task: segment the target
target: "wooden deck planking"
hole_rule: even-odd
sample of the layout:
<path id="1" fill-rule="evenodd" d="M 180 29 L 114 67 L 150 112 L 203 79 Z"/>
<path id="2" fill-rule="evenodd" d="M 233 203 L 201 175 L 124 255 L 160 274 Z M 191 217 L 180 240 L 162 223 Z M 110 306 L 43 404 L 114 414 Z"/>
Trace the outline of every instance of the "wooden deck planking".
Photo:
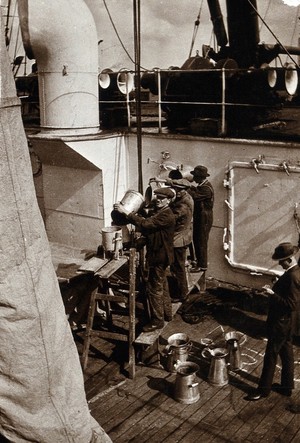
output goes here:
<path id="1" fill-rule="evenodd" d="M 256 441 L 267 441 L 274 442 L 272 441 L 288 443 L 293 441 L 293 436 L 289 434 L 291 434 L 291 430 L 293 425 L 293 421 L 297 420 L 296 421 L 297 430 L 299 427 L 299 417 L 296 416 L 285 410 L 282 410 L 282 406 L 281 404 L 280 412 L 276 420 L 275 419 L 270 429 L 268 426 L 266 432 L 260 439 Z M 299 439 L 294 441 L 300 441 Z M 295 434 L 297 431 L 295 429 Z M 290 438 L 287 436 L 290 435 Z"/>
<path id="2" fill-rule="evenodd" d="M 125 442 L 129 442 L 129 432 L 134 431 L 133 435 L 138 435 L 141 431 L 142 428 L 140 426 L 141 421 L 151 410 L 151 409 L 159 407 L 159 404 L 164 400 L 163 396 L 159 392 L 148 389 L 145 393 L 145 390 L 140 397 L 130 406 L 126 405 L 126 414 L 122 413 L 122 419 L 118 421 L 118 425 L 111 429 L 109 433 L 113 441 Z M 103 425 L 104 429 L 107 429 L 108 423 L 104 422 Z M 129 416 L 130 420 L 127 420 Z"/>
<path id="3" fill-rule="evenodd" d="M 283 413 L 280 417 L 280 421 L 283 424 L 282 428 L 278 430 L 278 435 L 274 434 L 275 426 L 270 435 L 270 439 L 274 435 L 274 441 L 290 443 L 298 443 L 300 440 L 300 414 L 293 414 L 285 409 L 284 409 Z M 291 402 L 300 405 L 300 393 L 298 390 L 297 395 L 293 397 Z M 290 403 L 288 400 L 286 403 Z M 279 440 L 275 440 L 276 437 Z M 277 423 L 279 422 L 278 419 Z"/>
<path id="4" fill-rule="evenodd" d="M 283 431 L 280 435 L 281 440 L 283 443 L 286 442 L 299 443 L 300 439 L 299 422 L 299 415 L 295 415 L 297 416 L 294 416 L 291 422 L 291 425 L 288 430 L 286 430 L 283 434 Z M 294 430 L 295 432 L 294 436 L 290 439 L 289 436 Z"/>
<path id="5" fill-rule="evenodd" d="M 223 387 L 222 389 L 209 387 L 209 390 L 204 384 L 200 392 L 200 400 L 196 403 L 184 409 L 182 413 L 168 424 L 158 435 L 159 437 L 163 437 L 162 441 L 170 443 L 174 441 L 190 441 L 185 439 L 188 433 L 196 433 L 198 436 L 203 426 L 207 427 L 206 422 L 207 417 L 215 408 L 228 394 L 228 386 Z M 196 440 L 192 439 L 191 442 Z"/>
<path id="6" fill-rule="evenodd" d="M 168 396 L 165 397 L 157 411 L 154 410 L 143 420 L 139 422 L 139 427 L 135 431 L 135 437 L 130 440 L 133 442 L 140 442 L 153 441 L 160 440 L 162 432 L 170 422 L 178 417 L 183 415 L 183 411 L 187 408 L 191 408 L 191 405 L 187 405 L 174 401 L 172 394 L 172 389 L 169 389 Z M 168 382 L 173 384 L 176 375 L 172 375 L 171 381 Z M 142 429 L 142 432 L 139 432 L 139 429 Z"/>
<path id="7" fill-rule="evenodd" d="M 164 370 L 138 366 L 135 380 L 130 380 L 121 375 L 112 375 L 110 368 L 113 362 L 106 361 L 101 370 L 97 355 L 91 359 L 90 375 L 86 378 L 86 386 L 90 385 L 88 398 L 104 391 L 101 398 L 90 404 L 91 412 L 115 443 L 171 443 L 176 442 L 191 443 L 195 441 L 212 442 L 255 442 L 260 441 L 297 443 L 300 439 L 300 415 L 293 414 L 285 409 L 287 404 L 299 401 L 297 390 L 300 382 L 296 382 L 296 391 L 291 400 L 272 392 L 269 397 L 258 402 L 248 402 L 244 399 L 250 387 L 256 387 L 261 371 L 266 343 L 253 328 L 237 328 L 235 322 L 239 312 L 234 312 L 228 321 L 227 314 L 224 322 L 217 316 L 205 315 L 200 323 L 192 325 L 184 322 L 178 314 L 173 321 L 166 326 L 162 333 L 160 347 L 162 353 L 169 336 L 177 332 L 185 332 L 194 343 L 190 358 L 199 364 L 200 368 L 198 375 L 200 398 L 198 402 L 190 405 L 181 404 L 173 399 L 172 390 L 176 376 Z M 219 388 L 211 386 L 206 381 L 209 365 L 200 355 L 202 348 L 201 339 L 214 336 L 217 340 L 222 340 L 222 328 L 226 331 L 233 330 L 250 331 L 252 336 L 247 335 L 247 341 L 241 351 L 249 356 L 242 357 L 246 364 L 240 373 L 229 373 L 229 385 Z M 246 313 L 250 320 L 253 315 L 255 326 L 258 319 L 264 321 L 265 317 L 250 313 Z M 118 380 L 126 380 L 122 386 L 114 388 L 113 383 L 118 383 Z M 295 347 L 295 359 L 300 357 L 299 347 Z M 114 364 L 113 371 L 116 371 L 118 364 Z M 101 380 L 105 374 L 107 381 Z M 94 372 L 94 365 L 99 368 Z M 279 371 L 275 371 L 278 378 Z"/>
<path id="8" fill-rule="evenodd" d="M 129 417 L 133 427 L 136 425 L 136 418 L 141 412 L 141 410 L 143 414 L 145 406 L 155 400 L 161 393 L 151 390 L 149 390 L 147 384 L 145 384 L 145 390 L 141 390 L 140 395 L 136 394 L 135 401 L 131 405 L 127 406 L 125 410 L 117 411 L 122 414 L 122 420 L 120 420 L 116 423 L 115 417 L 112 417 L 109 421 L 104 423 L 104 428 L 109 434 L 113 440 L 115 436 L 126 431 L 127 421 Z"/>
<path id="9" fill-rule="evenodd" d="M 214 431 L 209 439 L 209 435 L 205 435 L 205 440 L 210 441 L 214 441 L 217 435 L 221 434 L 227 438 L 237 438 L 238 431 L 244 423 L 241 417 L 242 417 L 243 409 L 249 404 L 244 399 L 249 388 L 249 384 L 245 384 L 244 377 L 246 376 L 248 381 L 250 380 L 255 382 L 255 387 L 258 380 L 258 378 L 254 376 L 258 369 L 260 370 L 262 356 L 249 372 L 241 371 L 237 373 L 229 372 L 229 381 L 232 388 L 230 394 L 230 398 L 226 399 L 226 406 L 224 411 L 218 419 L 219 432 Z M 260 343 L 262 345 L 260 349 L 256 349 L 259 354 L 264 348 L 264 344 Z M 223 405 L 220 405 L 219 409 L 223 409 Z M 251 344 L 251 340 L 249 340 L 249 345 Z"/>
<path id="10" fill-rule="evenodd" d="M 141 394 L 142 390 L 147 391 L 146 381 L 147 381 L 145 377 L 136 377 L 133 384 L 127 381 L 125 385 L 115 391 L 108 393 L 103 399 L 105 403 L 105 410 L 103 411 L 106 415 L 102 415 L 102 422 L 108 421 L 114 414 L 119 412 L 123 413 L 124 407 L 128 407 L 136 401 L 138 397 L 137 393 Z M 98 407 L 101 414 L 103 402 L 102 404 L 96 404 L 92 407 L 97 413 Z"/>
<path id="11" fill-rule="evenodd" d="M 153 392 L 147 387 L 148 378 L 144 376 L 137 376 L 134 381 L 134 383 L 127 383 L 118 390 L 112 392 L 102 399 L 102 404 L 98 404 L 99 408 L 98 410 L 97 405 L 92 406 L 91 410 L 94 411 L 93 416 L 97 418 L 99 412 L 99 419 L 101 423 L 105 428 L 109 428 L 111 426 L 115 426 L 113 422 L 119 420 L 120 423 L 124 421 L 124 416 L 127 418 L 131 413 L 140 407 L 140 405 L 144 403 L 143 399 L 143 395 L 153 395 Z M 103 402 L 105 402 L 105 409 L 103 412 Z"/>
<path id="12" fill-rule="evenodd" d="M 276 401 L 276 403 L 273 408 L 265 418 L 261 424 L 258 428 L 260 436 L 257 436 L 257 442 L 262 441 L 268 441 L 271 439 L 277 439 L 279 435 L 285 429 L 289 427 L 292 421 L 295 416 L 286 410 L 286 406 L 291 402 L 288 398 L 282 397 Z M 285 442 L 289 442 L 289 439 L 285 437 Z M 257 428 L 256 431 L 257 434 Z"/>
<path id="13" fill-rule="evenodd" d="M 160 409 L 162 404 L 164 403 L 166 399 L 160 392 L 155 391 L 152 395 L 148 401 L 147 396 L 143 396 L 142 400 L 144 404 L 138 412 L 133 415 L 129 424 L 128 422 L 122 423 L 122 426 L 116 429 L 111 433 L 111 437 L 114 442 L 128 442 L 129 440 L 137 435 L 138 436 L 143 426 L 142 424 L 144 419 L 154 410 Z"/>
<path id="14" fill-rule="evenodd" d="M 173 409 L 173 404 L 169 401 L 170 399 L 166 396 L 161 395 L 151 404 L 152 408 L 144 418 L 140 420 L 138 424 L 138 428 L 131 428 L 128 434 L 128 442 L 136 442 L 142 443 L 148 440 L 149 436 L 153 434 L 153 429 L 158 423 L 163 426 L 162 420 L 168 421 L 170 413 Z M 116 442 L 120 443 L 123 441 L 117 438 Z"/>

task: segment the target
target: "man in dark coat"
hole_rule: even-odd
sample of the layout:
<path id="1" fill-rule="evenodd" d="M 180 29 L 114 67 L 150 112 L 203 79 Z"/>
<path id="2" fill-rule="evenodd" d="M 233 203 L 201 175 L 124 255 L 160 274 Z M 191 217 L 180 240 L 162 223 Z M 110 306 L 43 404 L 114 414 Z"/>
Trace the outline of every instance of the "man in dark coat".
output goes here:
<path id="1" fill-rule="evenodd" d="M 189 187 L 189 192 L 194 201 L 193 230 L 193 241 L 197 263 L 196 266 L 191 269 L 191 272 L 207 271 L 208 259 L 207 254 L 209 234 L 212 226 L 213 220 L 214 191 L 212 186 L 206 177 L 210 176 L 205 166 L 197 165 L 191 173 L 194 177 L 194 181 L 199 185 Z"/>
<path id="2" fill-rule="evenodd" d="M 174 275 L 177 281 L 178 291 L 178 297 L 173 298 L 173 301 L 186 301 L 188 294 L 188 286 L 186 272 L 187 250 L 192 241 L 193 217 L 194 204 L 193 199 L 187 191 L 190 187 L 190 183 L 188 180 L 181 178 L 182 179 L 168 180 L 169 185 L 176 191 L 176 197 L 170 206 L 175 216 L 176 223 L 174 237 L 174 261 L 171 267 L 171 271 Z"/>
<path id="3" fill-rule="evenodd" d="M 265 354 L 263 368 L 257 390 L 252 393 L 248 396 L 248 400 L 258 400 L 263 397 L 267 397 L 272 389 L 286 396 L 291 396 L 294 385 L 294 360 L 292 340 L 294 334 L 297 333 L 298 323 L 300 296 L 300 270 L 295 255 L 300 249 L 288 242 L 285 242 L 276 247 L 272 258 L 279 261 L 285 272 L 268 292 L 270 294 L 269 309 L 267 320 L 268 337 L 268 341 Z M 272 384 L 276 366 L 278 355 L 280 356 L 282 364 L 281 377 L 281 384 Z"/>
<path id="4" fill-rule="evenodd" d="M 154 189 L 155 201 L 155 211 L 148 217 L 144 217 L 138 214 L 134 213 L 127 214 L 127 220 L 137 226 L 146 240 L 146 256 L 148 267 L 148 276 L 146 289 L 151 308 L 151 319 L 150 323 L 144 326 L 143 331 L 148 332 L 164 327 L 164 320 L 168 321 L 172 320 L 172 307 L 169 293 L 166 289 L 166 269 L 172 263 L 174 258 L 173 243 L 175 224 L 175 217 L 169 206 L 174 196 L 173 190 L 168 187 Z M 115 209 L 121 209 L 115 205 Z"/>

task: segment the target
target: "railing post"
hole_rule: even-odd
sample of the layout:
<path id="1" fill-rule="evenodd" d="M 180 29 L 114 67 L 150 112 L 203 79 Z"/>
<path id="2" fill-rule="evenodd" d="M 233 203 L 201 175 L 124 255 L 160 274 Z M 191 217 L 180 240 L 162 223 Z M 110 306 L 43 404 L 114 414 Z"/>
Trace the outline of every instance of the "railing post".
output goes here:
<path id="1" fill-rule="evenodd" d="M 131 124 L 131 119 L 130 102 L 129 94 L 128 81 L 128 73 L 126 73 L 126 96 L 127 114 L 128 127 L 130 130 Z"/>
<path id="2" fill-rule="evenodd" d="M 160 70 L 157 71 L 158 75 L 158 123 L 159 127 L 158 132 L 161 133 L 162 131 L 162 125 L 161 121 L 162 117 L 161 104 L 161 74 Z"/>
<path id="3" fill-rule="evenodd" d="M 224 136 L 225 136 L 226 132 L 226 109 L 225 105 L 226 101 L 226 82 L 225 69 L 223 66 L 222 71 L 222 96 L 221 115 L 221 135 Z"/>

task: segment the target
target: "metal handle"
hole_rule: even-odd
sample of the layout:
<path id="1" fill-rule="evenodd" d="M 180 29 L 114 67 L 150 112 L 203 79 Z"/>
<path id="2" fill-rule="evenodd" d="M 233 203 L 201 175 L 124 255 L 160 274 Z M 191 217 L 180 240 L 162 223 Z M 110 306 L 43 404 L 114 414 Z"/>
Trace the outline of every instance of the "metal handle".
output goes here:
<path id="1" fill-rule="evenodd" d="M 203 358 L 208 359 L 212 357 L 212 355 L 211 350 L 207 347 L 203 349 L 201 353 L 202 357 L 205 357 Z"/>

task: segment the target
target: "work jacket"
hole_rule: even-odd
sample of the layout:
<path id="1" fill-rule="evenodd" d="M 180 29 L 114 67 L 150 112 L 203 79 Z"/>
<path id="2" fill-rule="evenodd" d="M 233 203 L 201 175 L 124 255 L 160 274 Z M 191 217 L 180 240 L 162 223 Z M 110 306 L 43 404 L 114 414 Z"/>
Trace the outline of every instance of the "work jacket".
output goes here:
<path id="1" fill-rule="evenodd" d="M 269 305 L 269 310 L 267 320 L 267 325 L 270 333 L 272 334 L 276 333 L 283 334 L 290 333 L 293 335 L 300 335 L 300 267 L 297 265 L 289 269 L 277 280 L 272 289 L 275 293 L 270 296 Z"/>
<path id="2" fill-rule="evenodd" d="M 186 191 L 182 192 L 182 196 L 178 198 L 172 203 L 171 208 L 175 216 L 176 223 L 175 227 L 174 240 L 174 247 L 184 247 L 188 245 L 192 242 L 192 234 L 193 224 L 192 226 L 194 204 L 193 199 Z"/>
<path id="3" fill-rule="evenodd" d="M 192 197 L 194 201 L 194 220 L 201 217 L 202 213 L 207 211 L 211 212 L 213 210 L 214 200 L 214 191 L 212 186 L 209 181 L 205 181 L 197 186 L 191 186 L 188 191 Z"/>
<path id="4" fill-rule="evenodd" d="M 146 239 L 146 247 L 147 251 L 146 256 L 149 265 L 159 265 L 157 264 L 168 265 L 173 263 L 174 257 L 173 248 L 173 244 L 175 225 L 175 217 L 169 206 L 168 206 L 159 210 L 152 215 L 146 218 L 134 213 L 130 213 L 127 217 L 130 222 L 140 228 L 142 235 L 144 235 Z"/>

